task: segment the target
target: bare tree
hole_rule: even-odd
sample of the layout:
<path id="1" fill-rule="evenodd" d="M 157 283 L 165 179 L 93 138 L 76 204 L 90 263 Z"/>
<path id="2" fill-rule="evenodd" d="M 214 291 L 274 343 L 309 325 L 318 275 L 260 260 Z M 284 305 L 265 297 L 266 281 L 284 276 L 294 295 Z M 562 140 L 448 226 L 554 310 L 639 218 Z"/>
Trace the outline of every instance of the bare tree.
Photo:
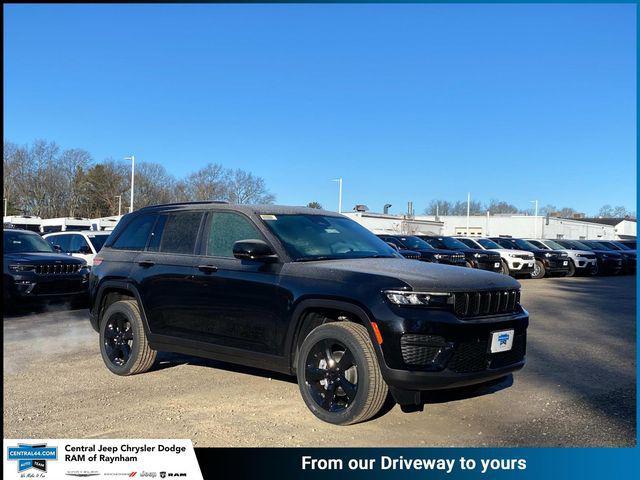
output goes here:
<path id="1" fill-rule="evenodd" d="M 492 214 L 514 214 L 519 213 L 519 209 L 515 206 L 507 202 L 494 199 L 491 199 L 488 204 L 485 205 L 485 210 L 487 210 Z"/>
<path id="2" fill-rule="evenodd" d="M 313 202 L 309 202 L 307 205 L 308 208 L 319 209 L 323 209 L 322 205 L 319 202 L 315 201 L 311 201 Z"/>
<path id="3" fill-rule="evenodd" d="M 186 194 L 187 198 L 192 201 L 219 200 L 228 198 L 228 173 L 221 165 L 210 163 L 201 169 L 187 176 L 184 182 Z"/>
<path id="4" fill-rule="evenodd" d="M 231 203 L 242 204 L 254 203 L 263 204 L 269 204 L 274 202 L 275 198 L 266 188 L 264 180 L 240 169 L 237 169 L 227 175 L 228 182 L 227 191 L 227 198 Z"/>

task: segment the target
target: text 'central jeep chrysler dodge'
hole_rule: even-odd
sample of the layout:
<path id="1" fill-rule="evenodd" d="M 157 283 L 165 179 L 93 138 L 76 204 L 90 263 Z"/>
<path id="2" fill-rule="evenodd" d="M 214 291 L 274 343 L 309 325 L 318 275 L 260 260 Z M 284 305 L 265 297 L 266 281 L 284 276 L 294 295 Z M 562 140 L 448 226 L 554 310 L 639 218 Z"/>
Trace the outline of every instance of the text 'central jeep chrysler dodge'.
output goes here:
<path id="1" fill-rule="evenodd" d="M 90 279 L 91 323 L 100 334 L 100 349 L 106 366 L 119 376 L 140 373 L 152 368 L 158 351 L 180 352 L 296 375 L 303 400 L 318 418 L 334 424 L 350 424 L 366 420 L 379 413 L 389 393 L 404 409 L 420 405 L 420 392 L 481 383 L 502 377 L 524 366 L 528 314 L 520 305 L 520 284 L 506 275 L 472 269 L 408 260 L 356 222 L 333 212 L 295 207 L 229 205 L 213 202 L 149 206 L 124 216 L 95 259 Z"/>

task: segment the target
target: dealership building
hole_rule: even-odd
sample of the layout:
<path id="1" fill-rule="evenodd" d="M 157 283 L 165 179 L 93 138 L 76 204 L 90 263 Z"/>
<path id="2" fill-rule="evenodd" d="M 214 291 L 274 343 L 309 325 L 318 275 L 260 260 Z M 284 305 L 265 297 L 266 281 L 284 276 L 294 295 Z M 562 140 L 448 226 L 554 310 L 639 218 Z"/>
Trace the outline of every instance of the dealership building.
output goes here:
<path id="1" fill-rule="evenodd" d="M 486 215 L 458 216 L 416 216 L 415 221 L 438 221 L 443 223 L 442 235 L 464 235 L 481 237 L 492 236 L 508 236 L 524 238 L 572 239 L 636 239 L 636 220 L 628 218 L 566 218 L 550 216 L 541 216 L 509 214 L 490 215 L 488 212 Z"/>

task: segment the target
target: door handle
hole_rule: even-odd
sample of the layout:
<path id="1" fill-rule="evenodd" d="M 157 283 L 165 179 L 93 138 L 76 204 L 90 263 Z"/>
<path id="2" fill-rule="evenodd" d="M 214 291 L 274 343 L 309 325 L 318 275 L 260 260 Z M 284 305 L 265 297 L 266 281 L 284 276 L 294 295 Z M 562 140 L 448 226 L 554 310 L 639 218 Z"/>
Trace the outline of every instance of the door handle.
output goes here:
<path id="1" fill-rule="evenodd" d="M 155 264 L 155 262 L 148 260 L 140 260 L 142 261 L 138 261 L 138 265 L 139 265 L 146 268 L 149 267 L 154 266 Z"/>
<path id="2" fill-rule="evenodd" d="M 217 266 L 211 265 L 199 265 L 197 268 L 202 271 L 206 273 L 210 273 L 217 272 L 218 268 Z"/>

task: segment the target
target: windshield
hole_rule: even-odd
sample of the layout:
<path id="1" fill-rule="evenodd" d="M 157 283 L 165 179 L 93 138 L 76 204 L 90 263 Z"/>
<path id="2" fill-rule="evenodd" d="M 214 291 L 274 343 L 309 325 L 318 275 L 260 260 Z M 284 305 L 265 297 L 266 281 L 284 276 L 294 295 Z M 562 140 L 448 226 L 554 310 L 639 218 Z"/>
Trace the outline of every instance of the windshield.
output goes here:
<path id="1" fill-rule="evenodd" d="M 581 250 L 586 250 L 591 251 L 595 249 L 591 246 L 591 245 L 577 241 L 571 241 L 570 244 L 571 245 L 575 248 Z"/>
<path id="2" fill-rule="evenodd" d="M 3 233 L 4 253 L 28 253 L 41 252 L 52 253 L 54 251 L 50 244 L 37 234 L 32 234 L 20 232 L 15 232 L 5 231 Z"/>
<path id="3" fill-rule="evenodd" d="M 344 217 L 302 214 L 288 214 L 286 215 L 262 215 L 263 221 L 267 226 L 279 239 L 291 257 L 296 261 L 303 261 L 360 258 L 396 258 L 401 256 L 382 240 L 356 222 Z"/>
<path id="4" fill-rule="evenodd" d="M 600 241 L 602 242 L 598 242 L 606 247 L 611 250 L 619 250 L 617 251 L 624 250 L 624 249 L 612 242 L 606 241 Z"/>
<path id="5" fill-rule="evenodd" d="M 495 242 L 489 239 L 478 239 L 477 242 L 483 247 L 487 249 L 499 249 L 503 248 L 502 246 Z"/>
<path id="6" fill-rule="evenodd" d="M 590 241 L 590 245 L 595 249 L 606 250 L 616 250 L 616 249 L 612 247 L 607 245 L 607 242 Z"/>
<path id="7" fill-rule="evenodd" d="M 534 250 L 538 248 L 527 241 L 522 239 L 513 239 L 512 242 L 519 248 L 525 250 L 530 250 L 534 249 Z"/>
<path id="8" fill-rule="evenodd" d="M 408 249 L 419 250 L 434 250 L 434 248 L 428 243 L 422 239 L 418 237 L 414 236 L 410 236 L 406 237 L 402 237 L 400 238 L 402 242 Z"/>
<path id="9" fill-rule="evenodd" d="M 634 250 L 626 244 L 615 241 L 617 242 L 610 242 L 612 243 L 616 246 L 620 248 L 622 250 Z"/>
<path id="10" fill-rule="evenodd" d="M 556 250 L 562 250 L 567 247 L 564 247 L 558 243 L 552 240 L 545 240 L 544 243 L 550 248 Z"/>
<path id="11" fill-rule="evenodd" d="M 109 236 L 110 235 L 99 235 L 91 236 L 90 234 L 89 239 L 95 250 L 97 252 L 101 249 L 104 244 Z"/>
<path id="12" fill-rule="evenodd" d="M 458 240 L 454 238 L 448 237 L 433 237 L 425 239 L 427 242 L 436 248 L 442 249 L 457 250 L 469 250 L 469 247 Z"/>

